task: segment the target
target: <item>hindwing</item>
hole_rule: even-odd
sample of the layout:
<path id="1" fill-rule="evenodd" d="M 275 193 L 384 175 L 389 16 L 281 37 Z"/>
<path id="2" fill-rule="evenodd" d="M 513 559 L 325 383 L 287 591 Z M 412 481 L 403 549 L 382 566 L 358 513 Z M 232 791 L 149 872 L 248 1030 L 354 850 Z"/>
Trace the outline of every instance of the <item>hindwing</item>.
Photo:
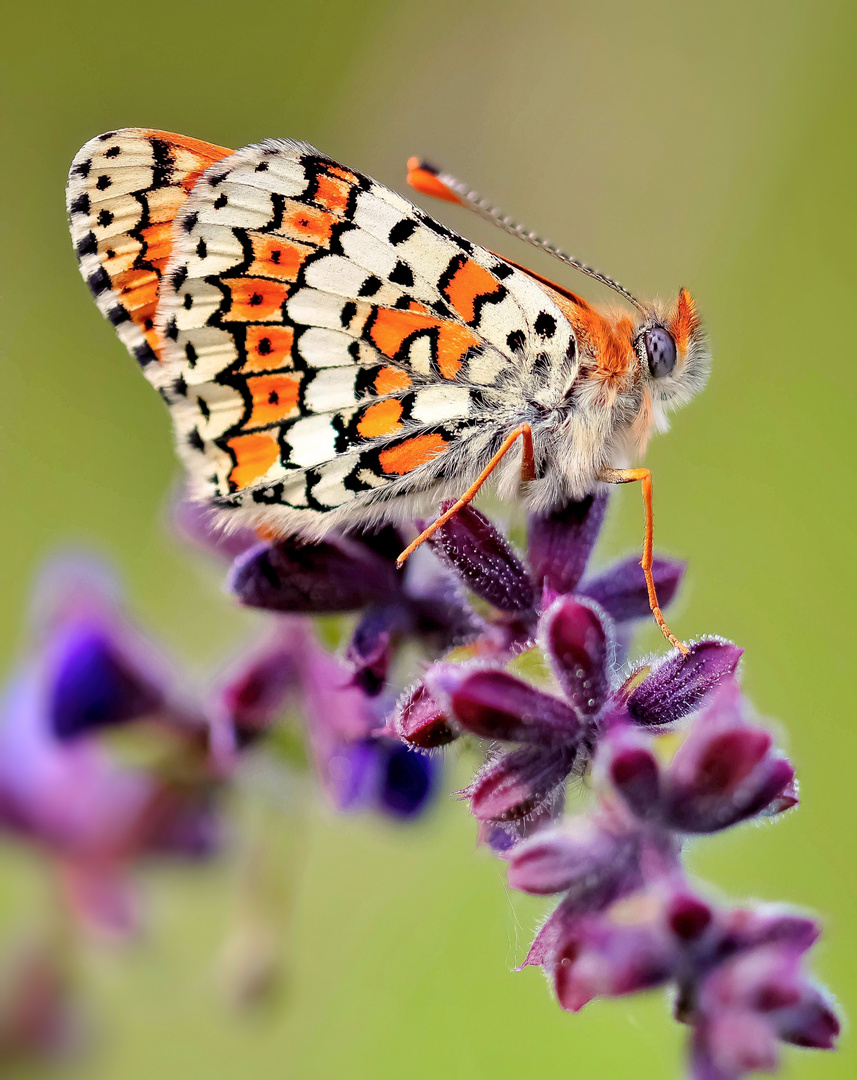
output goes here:
<path id="1" fill-rule="evenodd" d="M 71 166 L 67 189 L 67 203 L 72 237 L 82 274 L 103 314 L 113 324 L 121 340 L 144 369 L 159 356 L 159 339 L 154 327 L 161 275 L 172 250 L 172 231 L 175 217 L 198 177 L 213 163 L 232 153 L 224 148 L 167 132 L 144 129 L 125 129 L 106 133 L 91 140 L 77 154 Z"/>

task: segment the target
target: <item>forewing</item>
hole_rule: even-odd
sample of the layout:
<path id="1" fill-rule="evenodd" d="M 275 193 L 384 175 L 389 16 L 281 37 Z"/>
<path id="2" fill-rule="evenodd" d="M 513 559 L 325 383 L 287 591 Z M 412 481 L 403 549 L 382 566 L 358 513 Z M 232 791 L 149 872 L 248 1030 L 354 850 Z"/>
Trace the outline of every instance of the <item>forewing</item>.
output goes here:
<path id="1" fill-rule="evenodd" d="M 173 221 L 198 177 L 213 163 L 231 154 L 230 150 L 163 131 L 129 128 L 103 134 L 89 141 L 76 156 L 69 171 L 67 202 L 71 232 L 82 274 L 103 314 L 114 326 L 120 338 L 148 375 L 160 352 L 160 342 L 154 324 L 162 272 L 171 252 Z"/>
<path id="2" fill-rule="evenodd" d="M 444 228 L 399 195 L 297 142 L 273 140 L 243 149 L 208 170 L 196 184 L 177 221 L 155 327 L 163 338 L 163 355 L 155 379 L 173 409 L 181 452 L 191 471 L 197 496 L 228 504 L 276 505 L 323 514 L 351 502 L 354 508 L 417 489 L 444 474 L 455 486 L 462 455 L 446 455 L 477 428 L 519 409 L 523 372 L 529 365 L 564 359 L 572 343 L 570 324 L 541 288 L 502 260 Z"/>

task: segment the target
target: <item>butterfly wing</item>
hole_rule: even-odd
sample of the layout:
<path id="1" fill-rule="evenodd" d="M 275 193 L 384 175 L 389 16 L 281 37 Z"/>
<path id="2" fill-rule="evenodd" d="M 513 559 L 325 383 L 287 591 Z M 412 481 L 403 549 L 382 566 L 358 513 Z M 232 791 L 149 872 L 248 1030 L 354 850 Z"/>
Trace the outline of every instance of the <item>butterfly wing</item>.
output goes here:
<path id="1" fill-rule="evenodd" d="M 456 235 L 399 195 L 294 140 L 272 140 L 242 149 L 171 185 L 187 199 L 176 206 L 168 262 L 155 267 L 159 299 L 153 328 L 128 318 L 153 353 L 145 370 L 170 406 L 194 495 L 228 510 L 227 518 L 263 523 L 276 531 L 321 534 L 334 526 L 413 513 L 416 503 L 459 494 L 484 466 L 513 425 L 520 422 L 541 380 L 574 360 L 574 337 L 568 318 L 537 283 L 496 256 Z M 135 201 L 152 198 L 142 173 L 134 192 Z"/>
<path id="2" fill-rule="evenodd" d="M 76 155 L 69 174 L 67 200 L 71 232 L 82 274 L 103 314 L 109 319 L 129 351 L 145 369 L 158 358 L 159 342 L 154 325 L 161 275 L 172 248 L 172 229 L 175 217 L 195 182 L 209 166 L 232 152 L 223 148 L 166 132 L 147 129 L 126 129 L 105 133 L 89 141 Z"/>

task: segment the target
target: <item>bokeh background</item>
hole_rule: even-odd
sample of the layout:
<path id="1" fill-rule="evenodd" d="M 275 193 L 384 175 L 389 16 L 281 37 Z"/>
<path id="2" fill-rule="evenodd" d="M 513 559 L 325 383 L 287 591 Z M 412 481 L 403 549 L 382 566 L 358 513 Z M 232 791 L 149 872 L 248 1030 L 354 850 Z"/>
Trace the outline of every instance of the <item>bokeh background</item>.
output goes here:
<path id="1" fill-rule="evenodd" d="M 294 135 L 399 188 L 409 154 L 435 159 L 550 238 L 648 296 L 690 286 L 709 324 L 716 362 L 710 386 L 648 453 L 656 479 L 658 547 L 690 559 L 689 582 L 672 623 L 679 634 L 721 633 L 746 646 L 745 686 L 762 713 L 777 718 L 801 777 L 803 806 L 774 826 L 728 833 L 694 848 L 692 868 L 735 898 L 783 899 L 818 910 L 828 925 L 816 963 L 848 1015 L 857 1009 L 854 667 L 855 643 L 854 328 L 857 267 L 854 205 L 857 8 L 844 0 L 721 0 L 717 3 L 466 0 L 259 0 L 132 4 L 53 1 L 7 9 L 2 84 L 0 416 L 0 665 L 12 669 L 36 568 L 62 544 L 91 547 L 113 559 L 137 616 L 190 669 L 212 672 L 262 620 L 234 610 L 215 573 L 170 539 L 162 525 L 164 497 L 176 475 L 166 413 L 89 299 L 67 237 L 62 190 L 71 156 L 92 135 L 122 125 L 163 127 L 235 148 L 274 135 Z M 478 850 L 465 807 L 446 797 L 426 822 L 406 832 L 365 819 L 337 819 L 315 802 L 302 817 L 270 811 L 269 842 L 286 877 L 301 862 L 292 911 L 278 943 L 289 968 L 285 989 L 261 1011 L 234 1017 L 219 992 L 213 966 L 237 899 L 230 869 L 159 871 L 148 878 L 149 928 L 144 943 L 91 953 L 82 974 L 102 1038 L 98 1055 L 76 1069 L 90 1080 L 160 1077 L 445 1078 L 456 1080 L 580 1076 L 656 1078 L 678 1075 L 682 1039 L 661 996 L 592 1004 L 578 1017 L 561 1015 L 536 971 L 512 974 L 543 908 L 508 896 L 500 865 Z M 38 870 L 25 855 L 0 848 L 0 940 L 15 940 L 42 901 Z M 600 289 L 451 207 L 439 214 L 455 227 L 597 300 Z M 639 493 L 623 489 L 615 498 L 601 556 L 634 550 L 641 532 Z M 838 1055 L 787 1054 L 788 1077 L 851 1078 L 857 1067 L 847 1030 Z M 660 647 L 655 630 L 643 629 L 640 649 Z"/>

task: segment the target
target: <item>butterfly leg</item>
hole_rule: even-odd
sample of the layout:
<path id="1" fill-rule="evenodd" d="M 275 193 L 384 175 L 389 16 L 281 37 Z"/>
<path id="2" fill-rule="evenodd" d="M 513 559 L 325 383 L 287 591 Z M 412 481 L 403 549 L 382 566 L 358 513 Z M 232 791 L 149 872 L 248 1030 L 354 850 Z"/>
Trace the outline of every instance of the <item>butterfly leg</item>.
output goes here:
<path id="1" fill-rule="evenodd" d="M 617 484 L 640 482 L 645 508 L 645 536 L 641 566 L 644 572 L 650 608 L 657 624 L 668 641 L 683 654 L 687 655 L 689 651 L 688 647 L 677 639 L 668 628 L 658 604 L 652 571 L 653 559 L 653 508 L 652 501 L 653 493 L 651 473 L 647 468 L 626 469 L 622 470 L 609 468 L 604 468 L 598 475 L 599 480 L 606 483 Z"/>
<path id="2" fill-rule="evenodd" d="M 397 560 L 397 566 L 401 567 L 409 556 L 426 540 L 472 500 L 508 451 L 512 448 L 519 437 L 523 439 L 523 448 L 521 470 L 522 481 L 527 482 L 535 479 L 535 467 L 532 434 L 529 424 L 523 423 L 514 429 L 507 437 L 473 484 L 461 497 L 427 528 L 401 553 Z"/>

